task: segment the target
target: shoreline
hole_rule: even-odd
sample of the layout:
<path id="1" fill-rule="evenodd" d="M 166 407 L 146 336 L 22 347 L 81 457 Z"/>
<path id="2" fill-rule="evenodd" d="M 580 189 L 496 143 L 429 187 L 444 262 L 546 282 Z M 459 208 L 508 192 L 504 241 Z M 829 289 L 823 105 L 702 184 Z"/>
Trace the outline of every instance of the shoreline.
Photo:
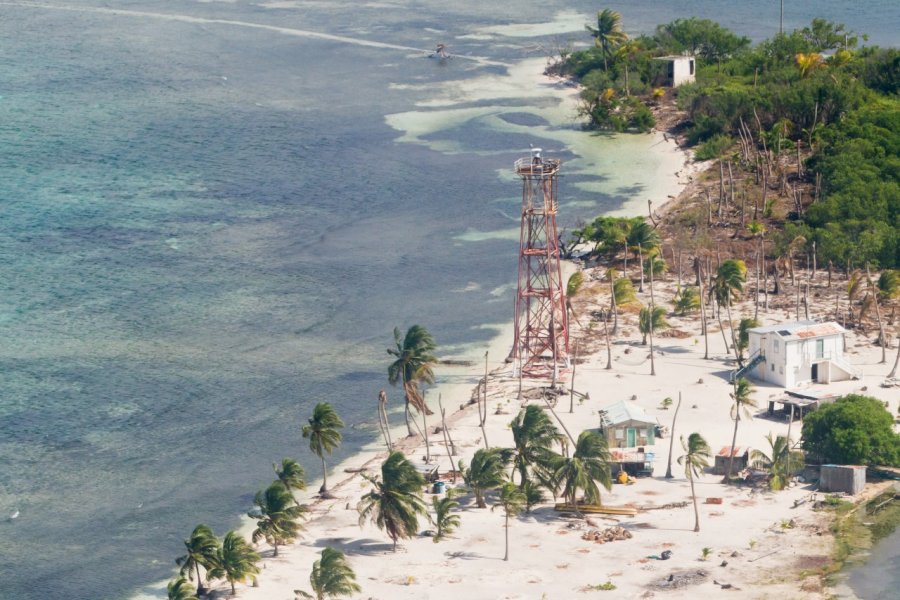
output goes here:
<path id="1" fill-rule="evenodd" d="M 670 481 L 661 477 L 669 439 L 661 440 L 653 476 L 603 494 L 604 501 L 644 508 L 634 520 L 589 517 L 582 526 L 554 512 L 545 504 L 514 524 L 510 535 L 519 541 L 511 550 L 513 561 L 499 574 L 493 562 L 502 552 L 499 514 L 471 508 L 463 494 L 462 525 L 456 536 L 438 545 L 420 536 L 404 542 L 395 556 L 386 535 L 369 525 L 358 528 L 355 506 L 366 485 L 359 470 L 375 471 L 387 453 L 378 438 L 331 469 L 333 498 L 309 498 L 310 514 L 303 537 L 273 558 L 269 547 L 259 546 L 264 559 L 258 587 L 241 587 L 239 595 L 245 598 L 290 598 L 294 589 L 306 589 L 309 569 L 323 546 L 332 545 L 347 553 L 366 598 L 447 598 L 478 589 L 482 597 L 532 598 L 548 589 L 565 597 L 607 581 L 632 597 L 649 597 L 658 592 L 673 598 L 690 598 L 728 584 L 741 597 L 759 597 L 780 593 L 797 598 L 826 598 L 827 594 L 815 575 L 793 578 L 827 563 L 834 545 L 826 513 L 802 513 L 790 505 L 812 493 L 800 485 L 776 494 L 720 485 L 716 476 L 706 475 L 698 482 L 698 495 L 713 494 L 725 503 L 704 506 L 705 535 L 690 532 L 688 509 L 667 507 L 684 502 L 686 482 L 679 473 Z M 565 400 L 557 412 L 573 433 L 596 425 L 595 409 L 612 401 L 631 399 L 666 426 L 671 413 L 654 406 L 675 389 L 688 392 L 687 406 L 702 412 L 684 417 L 707 437 L 713 450 L 731 441 L 726 387 L 716 378 L 733 361 L 711 330 L 710 341 L 718 353 L 710 362 L 699 360 L 696 327 L 690 319 L 672 319 L 678 331 L 692 330 L 685 338 L 660 337 L 658 349 L 660 377 L 646 375 L 647 359 L 634 339 L 634 315 L 624 312 L 621 334 L 615 343 L 617 367 L 611 372 L 604 369 L 606 349 L 595 333 L 572 324 L 572 339 L 584 340 L 589 353 L 579 357 L 575 389 L 588 391 L 592 399 L 578 403 L 577 412 L 567 413 Z M 483 442 L 471 400 L 483 372 L 476 360 L 475 366 L 437 366 L 438 384 L 427 392 L 436 413 L 429 422 L 430 431 L 439 423 L 434 395 L 441 394 L 455 445 L 466 462 Z M 504 361 L 513 329 L 510 321 L 489 341 L 488 416 L 486 425 L 491 446 L 509 446 L 507 424 L 521 407 L 513 390 L 518 385 Z M 664 219 L 671 209 L 694 192 L 691 185 L 706 169 L 672 138 L 666 138 L 666 152 L 677 152 L 685 161 L 679 180 L 680 192 L 652 208 L 657 219 Z M 635 532 L 634 539 L 600 547 L 578 539 L 584 527 L 603 529 L 615 523 Z M 415 462 L 423 461 L 424 439 L 404 437 L 402 410 L 392 413 L 395 446 Z M 659 581 L 668 573 L 701 570 L 706 574 L 682 588 L 672 590 Z M 433 458 L 443 473 L 449 464 L 439 433 L 430 438 Z M 678 557 L 669 563 L 657 563 L 646 556 L 672 548 Z M 145 588 L 136 598 L 154 598 L 162 585 Z M 701 550 L 714 542 L 713 561 L 700 560 Z M 248 536 L 255 523 L 244 516 L 239 532 Z M 755 427 L 753 447 L 758 447 L 767 422 Z M 593 270 L 585 267 L 586 287 L 596 286 Z M 758 385 L 757 399 L 773 394 L 773 388 Z M 669 299 L 673 281 L 658 282 Z M 561 557 L 554 566 L 547 564 L 546 552 Z M 587 314 L 591 302 L 581 299 L 579 313 Z M 735 528 L 740 521 L 759 521 L 754 527 Z M 788 552 L 796 564 L 788 569 L 782 560 Z M 608 569 L 603 577 L 594 575 L 598 564 Z M 644 216 L 642 207 L 635 203 L 632 216 Z M 317 489 L 319 480 L 311 480 L 307 492 Z M 529 381 L 528 390 L 548 383 Z M 870 347 L 864 357 L 867 362 L 877 349 Z M 857 389 L 861 382 L 848 382 L 848 389 Z M 689 431 L 679 422 L 678 434 Z M 797 524 L 784 528 L 785 519 Z M 772 318 L 782 310 L 771 308 Z"/>

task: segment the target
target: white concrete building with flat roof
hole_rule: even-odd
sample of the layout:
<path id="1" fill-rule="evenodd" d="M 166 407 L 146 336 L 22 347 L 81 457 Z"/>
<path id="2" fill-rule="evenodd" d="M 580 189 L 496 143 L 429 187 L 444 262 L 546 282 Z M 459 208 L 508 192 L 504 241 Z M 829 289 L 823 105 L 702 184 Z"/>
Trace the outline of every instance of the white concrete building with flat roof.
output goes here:
<path id="1" fill-rule="evenodd" d="M 755 379 L 776 384 L 789 389 L 808 383 L 828 383 L 857 377 L 856 370 L 844 359 L 845 329 L 836 322 L 817 323 L 813 321 L 799 321 L 749 329 L 749 356 L 744 368 L 737 371 L 735 376 L 748 376 Z"/>
<path id="2" fill-rule="evenodd" d="M 665 76 L 664 85 L 675 87 L 695 81 L 696 62 L 694 56 L 666 56 L 653 59 L 662 62 L 665 66 Z"/>

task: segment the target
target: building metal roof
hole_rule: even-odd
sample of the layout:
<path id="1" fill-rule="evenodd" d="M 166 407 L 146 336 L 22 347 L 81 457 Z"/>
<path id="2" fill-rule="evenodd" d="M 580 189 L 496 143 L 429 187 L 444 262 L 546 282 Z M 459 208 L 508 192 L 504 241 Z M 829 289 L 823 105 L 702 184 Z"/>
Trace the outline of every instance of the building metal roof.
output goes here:
<path id="1" fill-rule="evenodd" d="M 748 449 L 737 446 L 732 448 L 732 446 L 723 446 L 718 453 L 717 456 L 727 457 L 731 456 L 738 457 L 748 452 Z"/>
<path id="2" fill-rule="evenodd" d="M 750 329 L 749 332 L 757 334 L 776 333 L 782 338 L 786 340 L 794 340 L 826 337 L 843 334 L 847 331 L 839 324 L 835 322 L 818 323 L 814 321 L 798 321 Z"/>
<path id="3" fill-rule="evenodd" d="M 656 425 L 656 419 L 652 418 L 637 405 L 620 401 L 603 407 L 600 411 L 601 413 L 601 421 L 608 426 L 613 426 L 631 421 L 635 421 L 649 425 Z"/>

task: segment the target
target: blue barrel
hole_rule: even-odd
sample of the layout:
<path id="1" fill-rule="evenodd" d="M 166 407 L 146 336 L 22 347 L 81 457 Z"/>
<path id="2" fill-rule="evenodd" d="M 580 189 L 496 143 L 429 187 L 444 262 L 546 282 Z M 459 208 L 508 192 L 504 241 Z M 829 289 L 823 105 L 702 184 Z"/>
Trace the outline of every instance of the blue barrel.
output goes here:
<path id="1" fill-rule="evenodd" d="M 445 482 L 441 481 L 436 481 L 433 486 L 433 490 L 432 490 L 434 494 L 440 494 L 444 493 L 445 489 Z"/>

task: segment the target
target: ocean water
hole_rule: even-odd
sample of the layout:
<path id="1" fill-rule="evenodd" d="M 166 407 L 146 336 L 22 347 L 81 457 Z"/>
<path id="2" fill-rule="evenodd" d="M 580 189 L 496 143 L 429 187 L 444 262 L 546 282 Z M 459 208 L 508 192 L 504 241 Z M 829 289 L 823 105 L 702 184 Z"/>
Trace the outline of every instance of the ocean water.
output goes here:
<path id="1" fill-rule="evenodd" d="M 590 2 L 449 3 L 268 1 L 131 1 L 0 2 L 0 366 L 0 598 L 14 600 L 57 598 L 120 599 L 171 574 L 183 540 L 197 523 L 206 522 L 221 534 L 238 525 L 255 492 L 270 482 L 272 462 L 294 455 L 316 476 L 317 464 L 301 441 L 298 428 L 316 402 L 331 401 L 349 424 L 333 464 L 375 438 L 373 406 L 385 379 L 392 328 L 420 323 L 432 330 L 444 356 L 477 355 L 512 314 L 519 188 L 510 167 L 534 143 L 563 160 L 561 227 L 598 213 L 643 211 L 647 197 L 664 200 L 678 165 L 651 150 L 652 136 L 610 137 L 581 133 L 565 92 L 534 77 L 549 49 L 569 39 L 584 40 L 583 25 L 598 8 Z M 720 0 L 612 2 L 630 32 L 648 31 L 659 22 L 693 14 L 718 20 L 757 39 L 777 29 L 777 2 L 746 2 L 722 12 Z M 842 2 L 788 3 L 785 19 L 789 28 L 823 15 L 869 33 L 873 43 L 896 44 L 898 10 L 894 1 Z M 454 57 L 444 62 L 424 57 L 437 42 L 447 43 Z"/>

